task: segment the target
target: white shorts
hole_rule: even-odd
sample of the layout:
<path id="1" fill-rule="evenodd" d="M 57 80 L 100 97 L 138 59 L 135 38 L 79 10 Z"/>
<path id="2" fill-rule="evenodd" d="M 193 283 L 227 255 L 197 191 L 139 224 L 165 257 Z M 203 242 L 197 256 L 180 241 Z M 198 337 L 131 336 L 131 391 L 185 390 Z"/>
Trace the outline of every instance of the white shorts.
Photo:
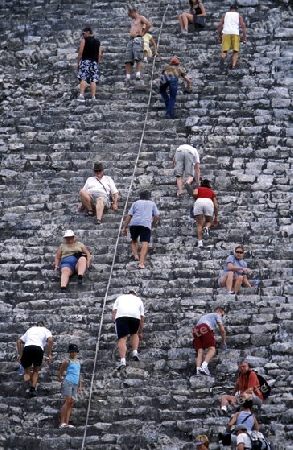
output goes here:
<path id="1" fill-rule="evenodd" d="M 213 216 L 214 214 L 214 204 L 212 200 L 207 198 L 200 198 L 199 200 L 198 198 L 194 204 L 194 214 L 195 216 L 200 215 L 209 216 Z"/>

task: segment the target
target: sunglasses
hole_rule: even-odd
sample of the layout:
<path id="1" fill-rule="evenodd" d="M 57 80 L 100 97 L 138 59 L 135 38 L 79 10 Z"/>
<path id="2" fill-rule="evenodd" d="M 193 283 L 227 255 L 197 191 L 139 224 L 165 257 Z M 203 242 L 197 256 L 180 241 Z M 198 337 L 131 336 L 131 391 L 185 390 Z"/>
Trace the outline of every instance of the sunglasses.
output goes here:
<path id="1" fill-rule="evenodd" d="M 243 254 L 245 252 L 241 251 L 237 251 L 236 249 L 235 253 L 239 254 Z"/>

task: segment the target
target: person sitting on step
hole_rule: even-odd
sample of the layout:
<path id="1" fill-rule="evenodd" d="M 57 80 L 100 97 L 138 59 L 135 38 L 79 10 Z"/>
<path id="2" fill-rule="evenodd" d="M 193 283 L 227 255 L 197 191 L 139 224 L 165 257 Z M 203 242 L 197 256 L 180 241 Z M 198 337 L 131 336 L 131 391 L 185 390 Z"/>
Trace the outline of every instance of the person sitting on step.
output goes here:
<path id="1" fill-rule="evenodd" d="M 94 213 L 93 209 L 95 208 L 96 212 L 95 222 L 98 226 L 101 224 L 104 211 L 111 208 L 112 210 L 117 211 L 118 209 L 118 200 L 119 196 L 118 191 L 112 178 L 108 176 L 104 175 L 104 167 L 102 163 L 94 163 L 94 176 L 87 178 L 85 185 L 80 191 L 79 194 L 82 205 L 77 209 L 80 211 L 86 209 L 85 216 L 93 217 Z"/>
<path id="2" fill-rule="evenodd" d="M 62 243 L 58 249 L 55 256 L 55 273 L 59 268 L 61 271 L 61 293 L 66 291 L 70 276 L 77 272 L 78 275 L 78 284 L 81 285 L 85 271 L 90 267 L 90 262 L 91 258 L 90 253 L 83 243 L 75 240 L 75 236 L 73 230 L 67 230 L 64 235 L 65 243 Z"/>
<path id="3" fill-rule="evenodd" d="M 229 256 L 226 260 L 223 272 L 222 273 L 218 280 L 218 285 L 221 287 L 226 287 L 229 294 L 238 294 L 241 286 L 252 287 L 247 278 L 247 275 L 252 271 L 247 267 L 247 263 L 243 259 L 244 252 L 244 248 L 242 245 L 238 245 L 235 249 L 234 254 Z"/>
<path id="4" fill-rule="evenodd" d="M 181 33 L 186 34 L 188 33 L 188 27 L 189 23 L 194 23 L 195 27 L 198 28 L 204 28 L 205 26 L 205 22 L 206 12 L 203 3 L 199 0 L 189 0 L 189 4 L 190 8 L 188 12 L 185 12 L 179 15 L 178 19 L 180 24 L 181 32 Z"/>
<path id="5" fill-rule="evenodd" d="M 246 361 L 244 360 L 239 362 L 238 367 L 238 377 L 234 387 L 231 395 L 223 395 L 221 399 L 221 407 L 222 411 L 227 412 L 227 408 L 228 404 L 232 404 L 235 408 L 242 404 L 246 400 L 253 400 L 253 404 L 260 406 L 264 398 L 261 390 L 259 381 L 257 376 L 255 372 L 251 370 L 251 365 Z"/>

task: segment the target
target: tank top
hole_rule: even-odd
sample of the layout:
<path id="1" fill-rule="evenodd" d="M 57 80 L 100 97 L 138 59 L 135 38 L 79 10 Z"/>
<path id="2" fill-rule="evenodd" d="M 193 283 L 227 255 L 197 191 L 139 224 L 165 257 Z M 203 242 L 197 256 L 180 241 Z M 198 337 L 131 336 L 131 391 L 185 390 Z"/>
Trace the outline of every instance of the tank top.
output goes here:
<path id="1" fill-rule="evenodd" d="M 241 424 L 245 424 L 247 428 L 248 431 L 251 431 L 254 425 L 254 417 L 251 413 L 243 411 L 241 411 L 237 419 L 236 425 Z"/>
<path id="2" fill-rule="evenodd" d="M 94 36 L 88 36 L 90 37 L 85 37 L 85 44 L 82 55 L 82 60 L 90 60 L 97 61 L 98 59 L 99 49 L 100 45 L 100 41 L 93 37 Z"/>
<path id="3" fill-rule="evenodd" d="M 66 369 L 66 374 L 65 379 L 70 382 L 77 385 L 79 384 L 80 371 L 81 367 L 80 363 L 77 361 L 75 361 L 69 360 L 69 364 Z"/>
<path id="4" fill-rule="evenodd" d="M 224 34 L 230 34 L 239 35 L 239 13 L 237 12 L 226 12 L 222 32 Z"/>

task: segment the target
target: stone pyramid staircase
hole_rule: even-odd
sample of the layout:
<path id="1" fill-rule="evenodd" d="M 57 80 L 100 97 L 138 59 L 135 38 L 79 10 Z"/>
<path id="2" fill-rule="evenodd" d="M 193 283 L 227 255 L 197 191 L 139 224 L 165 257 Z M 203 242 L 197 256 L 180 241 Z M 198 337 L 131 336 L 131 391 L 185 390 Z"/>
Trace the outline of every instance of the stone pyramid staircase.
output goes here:
<path id="1" fill-rule="evenodd" d="M 136 7 L 153 22 L 152 34 L 159 43 L 159 58 L 143 67 L 143 81 L 125 86 L 123 57 L 129 25 L 124 2 L 71 2 L 43 0 L 21 1 L 15 3 L 2 2 L 0 9 L 2 36 L 0 47 L 1 68 L 0 78 L 1 118 L 0 136 L 1 248 L 1 349 L 0 448 L 9 450 L 28 449 L 147 450 L 151 449 L 186 450 L 193 449 L 192 439 L 198 433 L 207 433 L 211 439 L 211 449 L 218 449 L 217 434 L 224 429 L 228 418 L 221 415 L 219 408 L 221 394 L 229 392 L 233 384 L 237 360 L 246 356 L 273 385 L 272 394 L 257 413 L 262 430 L 278 450 L 293 450 L 292 407 L 292 127 L 292 7 L 285 1 L 239 0 L 248 31 L 248 45 L 242 46 L 237 71 L 219 70 L 219 46 L 216 29 L 221 14 L 229 8 L 230 2 L 217 0 L 204 2 L 208 14 L 206 30 L 181 36 L 176 15 L 187 8 L 184 1 L 137 2 Z M 197 249 L 193 220 L 189 219 L 190 199 L 177 200 L 172 158 L 177 145 L 186 142 L 196 145 L 200 153 L 202 176 L 211 179 L 218 196 L 220 207 L 220 224 L 201 251 Z M 125 374 L 114 369 L 118 358 L 110 313 L 114 299 L 130 286 L 137 287 L 147 309 L 147 323 L 140 349 L 141 363 L 129 363 Z M 28 327 L 44 316 L 54 335 L 54 362 L 41 370 L 37 398 L 28 400 L 18 374 L 15 341 Z M 128 239 L 119 237 L 121 220 L 141 189 L 149 187 L 161 213 L 161 221 L 153 234 L 146 271 L 138 271 L 131 259 Z M 219 304 L 225 305 L 229 350 L 219 350 L 211 365 L 212 378 L 195 377 L 191 330 L 196 319 Z M 77 212 L 78 192 L 89 175 L 94 161 L 102 161 L 120 190 L 119 211 L 106 213 L 99 229 Z M 80 30 L 86 24 L 92 25 L 104 48 L 97 102 L 78 105 L 75 69 Z M 54 255 L 66 228 L 72 228 L 93 254 L 93 263 L 81 290 L 72 279 L 68 295 L 59 293 L 59 279 L 53 272 Z M 84 390 L 71 417 L 76 429 L 58 430 L 61 400 L 57 373 L 68 343 L 73 341 L 80 345 L 83 368 Z M 244 289 L 236 299 L 228 297 L 217 285 L 217 278 L 227 256 L 238 242 L 246 245 L 246 258 L 255 278 L 261 279 L 259 288 Z M 179 90 L 175 120 L 166 120 L 158 91 L 158 73 L 174 54 L 178 56 L 192 80 L 193 90 L 188 95 Z"/>

